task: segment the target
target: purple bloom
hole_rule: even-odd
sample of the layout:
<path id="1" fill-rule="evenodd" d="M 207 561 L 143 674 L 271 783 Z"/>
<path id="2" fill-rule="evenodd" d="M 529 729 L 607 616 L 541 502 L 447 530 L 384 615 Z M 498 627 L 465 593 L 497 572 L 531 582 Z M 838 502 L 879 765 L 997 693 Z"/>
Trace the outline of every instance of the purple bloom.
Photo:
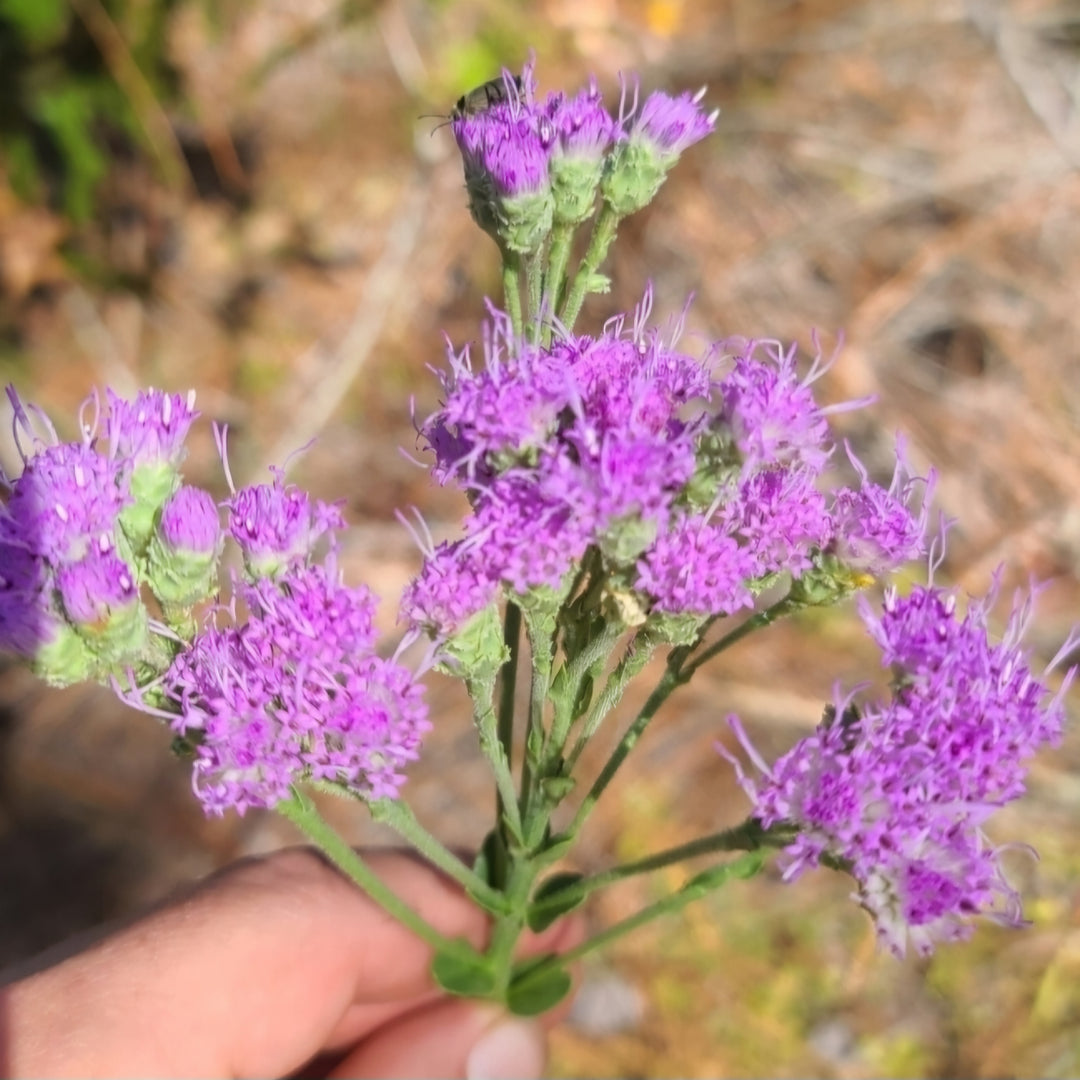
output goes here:
<path id="1" fill-rule="evenodd" d="M 789 880 L 826 857 L 848 866 L 859 887 L 859 899 L 875 920 L 882 942 L 899 955 L 909 944 L 925 956 L 938 941 L 958 940 L 971 932 L 966 917 L 981 912 L 1015 926 L 1020 919 L 1018 898 L 1001 873 L 998 851 L 988 844 L 981 827 L 992 811 L 1023 793 L 1026 763 L 1041 746 L 1059 742 L 1064 718 L 1062 691 L 1054 697 L 1032 674 L 1019 640 L 1031 614 L 1030 602 L 1014 608 L 1003 642 L 992 644 L 987 633 L 988 602 L 970 604 L 965 617 L 957 617 L 955 594 L 927 586 L 902 599 L 891 589 L 879 617 L 864 603 L 861 616 L 882 650 L 882 661 L 898 670 L 891 701 L 861 705 L 839 695 L 820 727 L 769 768 L 740 736 L 764 775 L 757 781 L 741 778 L 764 827 L 789 823 L 800 831 L 786 853 Z"/>
<path id="2" fill-rule="evenodd" d="M 800 379 L 796 370 L 794 345 L 785 352 L 778 343 L 750 341 L 740 348 L 733 369 L 721 382 L 720 389 L 724 404 L 722 413 L 747 470 L 768 463 L 800 462 L 813 471 L 820 471 L 829 454 L 829 430 L 825 414 L 815 401 L 810 386 L 823 371 L 817 362 L 805 378 Z M 767 348 L 768 359 L 758 359 L 757 350 L 762 344 Z"/>
<path id="3" fill-rule="evenodd" d="M 428 726 L 422 688 L 401 665 L 374 655 L 373 598 L 366 589 L 345 587 L 330 568 L 294 566 L 278 580 L 238 586 L 250 613 L 246 624 L 205 629 L 176 660 L 165 678 L 165 689 L 180 711 L 171 726 L 195 744 L 194 788 L 208 813 L 272 806 L 289 796 L 291 785 L 307 779 L 323 779 L 344 786 L 366 798 L 395 797 L 403 781 L 402 766 L 417 757 L 421 736 Z"/>
<path id="4" fill-rule="evenodd" d="M 919 556 L 925 549 L 924 537 L 930 497 L 935 479 L 933 472 L 924 480 L 910 475 L 901 446 L 897 447 L 897 462 L 889 488 L 885 489 L 869 480 L 865 469 L 849 451 L 849 457 L 859 473 L 862 483 L 858 491 L 845 488 L 833 493 L 831 512 L 834 534 L 830 549 L 848 568 L 881 575 Z M 920 513 L 916 514 L 909 507 L 919 484 L 925 484 Z"/>
<path id="5" fill-rule="evenodd" d="M 110 458 L 135 466 L 147 465 L 152 466 L 165 465 L 175 470 L 183 459 L 185 440 L 192 424 L 200 414 L 194 407 L 194 390 L 184 396 L 151 389 L 139 392 L 132 401 L 125 400 L 110 390 L 106 391 L 109 409 L 107 432 Z"/>
<path id="6" fill-rule="evenodd" d="M 178 489 L 163 508 L 159 525 L 159 533 L 166 546 L 173 551 L 205 555 L 216 552 L 220 546 L 222 533 L 217 505 L 209 493 L 201 489 L 186 485 Z"/>
<path id="7" fill-rule="evenodd" d="M 700 105 L 706 91 L 704 87 L 695 94 L 684 92 L 674 97 L 662 91 L 653 92 L 646 100 L 640 111 L 627 125 L 628 138 L 652 145 L 658 154 L 677 156 L 713 131 L 719 111 L 705 112 Z"/>
<path id="8" fill-rule="evenodd" d="M 309 561 L 312 557 L 316 543 L 325 534 L 333 538 L 334 531 L 344 528 L 344 520 L 338 506 L 311 499 L 305 492 L 292 485 L 286 485 L 282 474 L 278 473 L 272 485 L 254 485 L 239 489 L 226 504 L 229 510 L 229 532 L 243 552 L 245 565 L 253 577 L 271 577 L 292 565 Z"/>
<path id="9" fill-rule="evenodd" d="M 811 566 L 813 553 L 823 547 L 830 535 L 832 523 L 824 496 L 816 489 L 814 472 L 805 467 L 764 468 L 742 480 L 735 496 L 718 511 L 718 515 L 754 556 L 752 576 L 759 577 L 778 572 L 786 571 L 797 577 Z"/>
<path id="10" fill-rule="evenodd" d="M 401 600 L 400 613 L 414 629 L 422 630 L 434 638 L 447 638 L 453 635 L 471 618 L 495 600 L 498 580 L 480 546 L 473 541 L 460 540 L 454 543 L 442 543 L 429 552 L 420 573 L 408 585 Z"/>
<path id="11" fill-rule="evenodd" d="M 4 531 L 10 539 L 19 542 L 54 566 L 80 560 L 102 537 L 112 544 L 121 511 L 129 502 L 127 474 L 84 442 L 47 445 L 25 460 L 23 473 L 14 481 L 4 516 Z"/>
<path id="12" fill-rule="evenodd" d="M 78 563 L 67 563 L 57 571 L 56 584 L 66 614 L 73 625 L 91 634 L 103 631 L 116 613 L 139 605 L 138 585 L 133 571 L 113 550 L 94 547 Z"/>
<path id="13" fill-rule="evenodd" d="M 662 534 L 639 563 L 636 587 L 652 596 L 656 610 L 669 614 L 729 615 L 741 609 L 753 607 L 753 596 L 744 582 L 754 576 L 755 564 L 752 554 L 723 529 L 700 514 L 680 518 L 669 531 Z"/>
<path id="14" fill-rule="evenodd" d="M 617 132 L 617 125 L 605 107 L 595 80 L 591 80 L 589 86 L 570 99 L 561 94 L 549 96 L 545 107 L 556 137 L 554 152 L 556 156 L 566 158 L 582 158 L 601 161 Z"/>
<path id="15" fill-rule="evenodd" d="M 0 649 L 27 658 L 32 658 L 40 646 L 50 639 L 59 614 L 52 611 L 46 592 L 47 568 L 45 562 L 24 543 L 0 538 Z"/>

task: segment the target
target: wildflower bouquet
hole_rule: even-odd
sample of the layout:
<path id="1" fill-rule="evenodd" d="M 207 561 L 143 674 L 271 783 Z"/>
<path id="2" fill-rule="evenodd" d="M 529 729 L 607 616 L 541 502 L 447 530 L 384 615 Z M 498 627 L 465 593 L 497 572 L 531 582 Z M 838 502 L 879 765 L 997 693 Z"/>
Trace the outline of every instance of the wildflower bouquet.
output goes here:
<path id="1" fill-rule="evenodd" d="M 604 792 L 669 696 L 718 654 L 790 613 L 844 602 L 919 557 L 935 572 L 943 547 L 926 539 L 932 477 L 914 478 L 899 447 L 890 486 L 877 485 L 849 451 L 856 484 L 831 484 L 829 411 L 813 399 L 822 358 L 801 374 L 795 350 L 773 341 L 721 340 L 697 357 L 679 349 L 681 321 L 654 328 L 649 288 L 637 309 L 588 334 L 576 328 L 584 298 L 608 287 L 601 268 L 622 220 L 650 202 L 681 154 L 715 127 L 699 96 L 625 93 L 614 116 L 595 87 L 538 98 L 530 66 L 462 99 L 450 120 L 462 156 L 471 215 L 502 253 L 506 310 L 488 306 L 480 356 L 450 348 L 440 407 L 418 427 L 435 483 L 461 487 L 471 506 L 457 538 L 436 544 L 418 523 L 425 561 L 400 600 L 405 633 L 390 655 L 375 639 L 373 594 L 344 582 L 336 560 L 342 513 L 274 475 L 270 483 L 237 489 L 229 478 L 224 431 L 216 432 L 231 495 L 221 504 L 181 479 L 185 437 L 197 417 L 192 398 L 156 391 L 88 400 L 77 442 L 61 442 L 45 418 L 10 393 L 24 466 L 0 510 L 0 643 L 54 686 L 95 679 L 170 727 L 207 813 L 271 808 L 292 821 L 370 896 L 434 948 L 434 977 L 450 992 L 495 1000 L 524 1015 L 548 1009 L 569 990 L 568 962 L 616 936 L 778 861 L 787 880 L 820 863 L 849 875 L 884 944 L 897 954 L 968 936 L 974 914 L 1019 925 L 1020 904 L 982 827 L 994 810 L 1022 794 L 1027 760 L 1060 737 L 1069 672 L 1056 696 L 1031 669 L 1021 639 L 1032 609 L 1021 596 L 1000 641 L 988 633 L 992 597 L 967 603 L 935 583 L 858 602 L 861 618 L 894 676 L 887 701 L 838 688 L 816 731 L 770 765 L 729 718 L 753 770 L 730 758 L 752 807 L 743 824 L 587 877 L 559 868 Z M 405 766 L 417 757 L 429 723 L 421 676 L 432 667 L 462 680 L 471 697 L 478 744 L 493 774 L 497 817 L 477 859 L 470 866 L 423 828 L 401 795 Z M 493 930 L 485 950 L 444 937 L 394 895 L 319 814 L 311 789 L 361 801 L 489 913 Z M 678 890 L 564 955 L 516 960 L 515 946 L 526 927 L 537 931 L 614 882 L 704 855 L 717 860 Z M 582 753 L 656 654 L 665 657 L 661 676 L 597 773 L 585 773 Z M 240 553 L 218 595 L 225 544 Z M 527 705 L 518 715 L 516 684 L 528 678 Z"/>

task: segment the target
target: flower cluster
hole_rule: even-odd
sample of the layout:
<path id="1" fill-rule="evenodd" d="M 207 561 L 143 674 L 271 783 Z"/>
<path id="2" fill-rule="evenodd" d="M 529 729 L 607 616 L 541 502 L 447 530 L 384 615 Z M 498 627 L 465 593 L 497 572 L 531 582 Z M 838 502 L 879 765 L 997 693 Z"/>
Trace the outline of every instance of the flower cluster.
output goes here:
<path id="1" fill-rule="evenodd" d="M 473 506 L 462 539 L 429 550 L 424 570 L 405 594 L 404 615 L 436 637 L 451 635 L 495 598 L 500 585 L 518 595 L 543 588 L 564 595 L 586 552 L 595 550 L 614 593 L 633 596 L 635 611 L 709 618 L 752 607 L 757 593 L 780 573 L 819 575 L 848 586 L 913 558 L 921 551 L 925 515 L 910 508 L 916 485 L 899 463 L 890 489 L 876 485 L 862 471 L 858 488 L 823 493 L 821 481 L 831 448 L 827 421 L 810 388 L 821 367 L 800 378 L 793 351 L 769 342 L 723 342 L 703 361 L 683 353 L 647 324 L 648 296 L 627 329 L 625 319 L 613 320 L 600 337 L 568 335 L 548 348 L 513 341 L 506 319 L 494 312 L 487 331 L 484 366 L 474 370 L 468 351 L 451 356 L 451 372 L 443 378 L 444 402 L 420 430 L 434 456 L 433 473 L 442 484 L 453 480 L 469 492 Z"/>
<path id="2" fill-rule="evenodd" d="M 400 767 L 417 756 L 420 739 L 428 725 L 422 689 L 403 665 L 375 655 L 372 621 L 375 600 L 367 589 L 346 587 L 330 563 L 295 566 L 287 575 L 238 586 L 238 594 L 249 610 L 245 622 L 204 629 L 172 665 L 164 680 L 165 696 L 179 708 L 171 723 L 173 730 L 195 743 L 194 788 L 208 813 L 272 806 L 289 796 L 291 786 L 302 780 L 326 780 L 364 798 L 395 797 L 404 778 Z"/>
<path id="3" fill-rule="evenodd" d="M 1012 925 L 1020 923 L 1020 900 L 1001 872 L 1000 853 L 986 839 L 981 827 L 993 810 L 1023 794 L 1026 763 L 1040 747 L 1059 742 L 1064 716 L 1062 698 L 1073 672 L 1055 697 L 1032 674 L 1020 640 L 1031 613 L 1031 600 L 1015 606 L 1003 639 L 994 645 L 988 637 L 987 618 L 992 599 L 970 604 L 960 617 L 955 593 L 934 586 L 914 588 L 906 598 L 889 589 L 880 615 L 864 602 L 861 617 L 896 676 L 890 701 L 863 705 L 839 696 L 814 734 L 800 742 L 770 768 L 753 752 L 735 718 L 731 721 L 764 776 L 755 781 L 739 774 L 763 826 L 796 825 L 799 834 L 785 851 L 788 880 L 824 860 L 847 867 L 858 884 L 859 900 L 874 918 L 881 941 L 899 956 L 909 945 L 920 955 L 929 954 L 936 942 L 963 939 L 972 932 L 967 917 L 980 912 Z"/>
<path id="4" fill-rule="evenodd" d="M 639 110 L 624 105 L 617 120 L 607 111 L 595 82 L 572 97 L 558 91 L 538 102 L 531 65 L 527 65 L 519 78 L 505 72 L 495 94 L 484 95 L 483 108 L 458 107 L 450 120 L 463 160 L 471 213 L 478 224 L 510 251 L 524 255 L 538 251 L 554 225 L 576 226 L 592 215 L 597 191 L 619 218 L 646 206 L 682 152 L 713 130 L 716 114 L 703 112 L 699 96 L 653 93 Z"/>
<path id="5" fill-rule="evenodd" d="M 180 485 L 178 467 L 184 456 L 183 443 L 196 416 L 192 398 L 149 390 L 126 402 L 109 391 L 103 424 L 98 397 L 91 397 L 83 408 L 82 439 L 63 443 L 45 417 L 28 408 L 9 390 L 24 468 L 18 478 L 3 480 L 9 496 L 0 516 L 2 615 L 0 619 L 0 648 L 30 660 L 40 676 L 58 686 L 90 678 L 102 678 L 151 662 L 154 652 L 149 615 L 140 593 L 160 512 Z M 217 558 L 211 543 L 210 563 Z"/>
<path id="6" fill-rule="evenodd" d="M 217 503 L 207 491 L 181 483 L 185 436 L 198 415 L 188 398 L 150 390 L 128 401 L 108 391 L 104 418 L 95 395 L 84 408 L 83 438 L 63 443 L 49 423 L 11 393 L 24 467 L 18 478 L 3 480 L 9 495 L 0 513 L 0 648 L 26 658 L 43 678 L 58 686 L 92 678 L 118 687 L 129 702 L 165 718 L 193 749 L 195 789 L 209 812 L 271 805 L 288 795 L 289 785 L 305 778 L 329 781 L 367 799 L 395 795 L 402 781 L 401 764 L 415 757 L 427 717 L 420 687 L 406 667 L 377 656 L 372 626 L 373 598 L 367 590 L 346 588 L 335 568 L 335 531 L 345 525 L 339 508 L 310 498 L 276 473 L 273 484 L 242 487 L 227 500 L 228 528 L 223 530 Z M 216 605 L 219 561 L 227 535 L 238 545 L 246 570 L 228 607 Z M 241 600 L 247 617 L 235 618 Z"/>

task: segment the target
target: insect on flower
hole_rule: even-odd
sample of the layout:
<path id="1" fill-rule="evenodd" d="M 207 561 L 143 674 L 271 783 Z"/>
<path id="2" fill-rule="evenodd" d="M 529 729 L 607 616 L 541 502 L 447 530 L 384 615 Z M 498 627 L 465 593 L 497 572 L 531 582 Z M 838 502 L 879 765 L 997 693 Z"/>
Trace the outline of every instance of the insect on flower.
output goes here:
<path id="1" fill-rule="evenodd" d="M 514 87 L 514 93 L 521 95 L 524 91 L 524 85 L 521 76 L 502 75 L 484 83 L 458 98 L 448 115 L 436 114 L 426 114 L 420 118 L 433 117 L 444 121 L 433 129 L 432 134 L 444 126 L 469 117 L 478 116 L 494 106 L 507 102 L 512 97 L 507 82 Z"/>
<path id="2" fill-rule="evenodd" d="M 496 105 L 506 102 L 511 97 L 507 76 L 500 76 L 484 83 L 459 98 L 450 114 L 450 120 L 455 121 L 467 117 L 477 115 Z M 509 78 L 516 94 L 520 95 L 523 91 L 523 82 L 521 77 L 516 75 Z"/>

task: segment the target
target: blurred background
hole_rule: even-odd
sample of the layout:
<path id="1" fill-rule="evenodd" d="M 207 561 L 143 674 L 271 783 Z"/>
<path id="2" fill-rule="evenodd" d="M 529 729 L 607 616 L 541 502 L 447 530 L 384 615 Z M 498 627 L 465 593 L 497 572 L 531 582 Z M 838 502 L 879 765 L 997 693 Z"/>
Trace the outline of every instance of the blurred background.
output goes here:
<path id="1" fill-rule="evenodd" d="M 527 5 L 504 0 L 0 0 L 0 376 L 47 409 L 67 437 L 91 386 L 197 388 L 203 414 L 229 424 L 236 483 L 268 478 L 266 467 L 316 439 L 289 467 L 292 479 L 324 498 L 348 501 L 347 573 L 383 595 L 383 628 L 394 634 L 396 599 L 419 559 L 393 510 L 416 505 L 438 535 L 451 535 L 463 504 L 397 450 L 416 450 L 410 400 L 421 416 L 436 405 L 443 330 L 459 345 L 477 339 L 483 296 L 498 294 L 497 250 L 471 225 L 451 134 L 437 126 L 459 95 L 537 51 L 540 90 L 575 89 L 593 72 L 614 103 L 620 72 L 639 71 L 645 89 L 708 89 L 707 102 L 722 109 L 717 135 L 688 152 L 649 209 L 624 223 L 612 265 L 613 292 L 586 307 L 585 327 L 633 304 L 651 277 L 661 319 L 694 295 L 688 344 L 730 334 L 846 344 L 820 390 L 827 402 L 876 393 L 876 407 L 839 416 L 837 425 L 876 474 L 887 478 L 896 432 L 905 431 L 914 463 L 939 469 L 938 507 L 955 518 L 945 578 L 981 593 L 1004 562 L 1003 597 L 1033 577 L 1047 583 L 1030 637 L 1041 667 L 1080 617 L 1080 377 L 1076 350 L 1080 284 L 1080 3 L 1031 0 L 543 0 Z M 994 819 L 994 840 L 1035 844 L 1042 858 L 1010 857 L 1033 927 L 1020 933 L 981 925 L 972 941 L 922 962 L 882 956 L 845 880 L 822 870 L 789 887 L 767 874 L 627 939 L 587 967 L 573 1019 L 555 1036 L 554 1076 L 1073 1076 L 1080 1073 L 1079 740 L 1073 735 L 1034 766 L 1028 799 Z M 297 840 L 267 815 L 204 820 L 165 732 L 95 688 L 50 691 L 11 667 L 0 672 L 0 965 L 21 959 L 78 930 L 128 912 L 237 857 Z M 835 679 L 881 678 L 851 610 L 810 614 L 749 641 L 673 699 L 591 821 L 577 861 L 593 870 L 740 820 L 747 806 L 712 745 L 737 710 L 766 754 L 778 755 L 815 724 Z M 450 843 L 476 846 L 491 815 L 491 798 L 461 693 L 450 681 L 432 680 L 434 731 L 406 790 L 422 817 Z M 599 898 L 589 917 L 601 927 L 682 880 L 676 871 Z M 209 433 L 200 428 L 187 468 L 191 481 L 225 492 Z M 352 808 L 327 809 L 357 843 L 385 840 Z M 17 465 L 5 419 L 0 461 Z"/>

